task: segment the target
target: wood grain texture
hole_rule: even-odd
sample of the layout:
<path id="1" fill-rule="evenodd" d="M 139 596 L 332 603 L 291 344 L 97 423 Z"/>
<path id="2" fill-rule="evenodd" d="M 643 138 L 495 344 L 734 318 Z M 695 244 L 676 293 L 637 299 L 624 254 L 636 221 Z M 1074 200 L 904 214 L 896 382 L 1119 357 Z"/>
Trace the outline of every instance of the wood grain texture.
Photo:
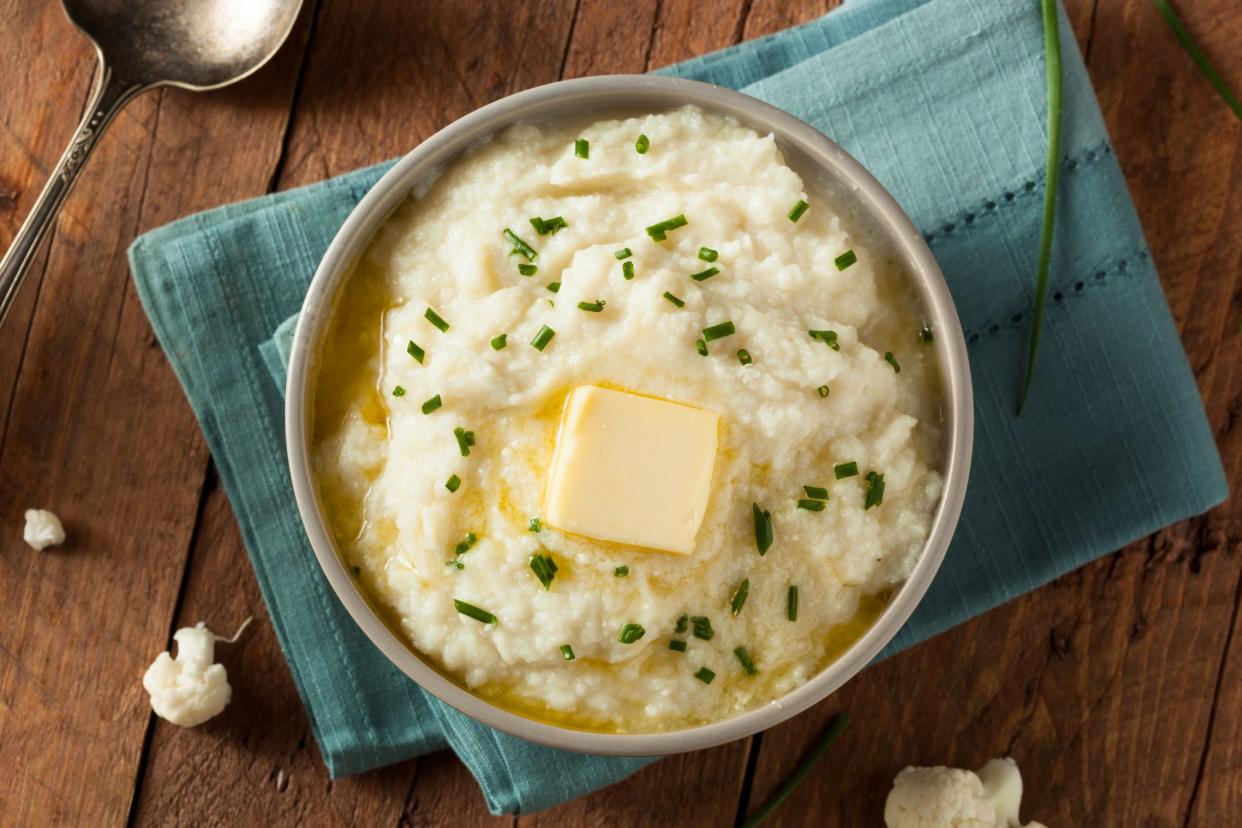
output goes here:
<path id="1" fill-rule="evenodd" d="M 503 6 L 464 0 L 354 4 L 325 0 L 310 8 L 277 62 L 240 86 L 204 96 L 168 91 L 140 99 L 119 120 L 90 165 L 0 337 L 0 607 L 8 620 L 0 647 L 0 753 L 16 770 L 0 776 L 0 824 L 250 825 L 727 825 L 769 795 L 833 713 L 849 709 L 855 723 L 772 824 L 877 825 L 891 777 L 907 763 L 978 765 L 993 755 L 1015 755 L 1028 782 L 1026 814 L 1059 825 L 1217 825 L 1242 804 L 1242 617 L 1242 516 L 1233 502 L 1147 539 L 870 670 L 822 705 L 761 737 L 662 761 L 611 788 L 530 818 L 490 817 L 466 769 L 447 751 L 348 780 L 328 781 L 262 603 L 226 499 L 209 472 L 201 438 L 133 293 L 122 254 L 134 234 L 201 208 L 313 181 L 402 153 L 461 114 L 511 92 L 565 76 L 643 71 L 815 18 L 838 0 L 566 0 Z M 1084 52 L 1234 487 L 1242 478 L 1242 130 L 1173 41 L 1148 0 L 1066 0 L 1068 15 Z M 0 242 L 7 243 L 73 128 L 90 80 L 90 51 L 53 4 L 0 0 L 0 75 L 22 92 L 0 99 Z M 219 649 L 234 688 L 234 703 L 219 719 L 189 732 L 151 718 L 138 678 L 174 628 L 203 620 L 222 633 L 249 614 L 257 619 L 241 643 Z M 1242 86 L 1242 12 L 1232 0 L 1206 0 L 1178 8 L 1235 88 Z M 20 544 L 21 510 L 45 504 L 64 514 L 73 540 L 63 550 L 39 555 Z M 743 803 L 749 766 L 754 792 Z"/>

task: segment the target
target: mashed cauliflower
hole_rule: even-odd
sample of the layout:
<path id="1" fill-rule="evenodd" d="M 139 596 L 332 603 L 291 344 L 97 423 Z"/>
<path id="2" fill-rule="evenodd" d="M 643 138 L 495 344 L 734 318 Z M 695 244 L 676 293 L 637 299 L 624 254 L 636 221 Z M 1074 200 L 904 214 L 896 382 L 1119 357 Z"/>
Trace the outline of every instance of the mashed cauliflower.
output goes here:
<path id="1" fill-rule="evenodd" d="M 724 118 L 689 109 L 590 124 L 519 125 L 467 153 L 389 220 L 345 287 L 323 347 L 316 389 L 314 466 L 326 512 L 342 553 L 416 650 L 467 687 L 499 704 L 562 723 L 621 732 L 649 732 L 717 720 L 778 697 L 807 681 L 860 636 L 910 571 L 924 543 L 940 493 L 938 385 L 911 290 L 891 264 L 868 249 L 832 203 L 785 164 L 773 139 Z M 563 534 L 540 522 L 561 409 L 569 389 L 590 383 L 695 405 L 721 416 L 710 500 L 691 555 L 669 554 Z M 752 503 L 771 513 L 774 541 L 764 556 L 756 548 Z M 736 333 L 697 348 L 703 327 L 732 320 Z M 549 555 L 557 569 L 547 590 L 529 563 L 533 555 Z M 821 511 L 797 507 L 806 486 L 828 489 Z M 687 220 L 656 239 L 645 228 L 678 216 Z M 618 638 L 625 624 L 640 624 L 646 634 L 628 644 Z M 745 579 L 748 597 L 735 615 L 731 601 Z M 531 344 L 545 326 L 555 333 L 541 350 Z M 882 474 L 882 502 L 864 509 L 868 488 L 874 497 Z M 462 611 L 456 601 L 484 610 L 483 620 Z M 833 468 L 851 463 L 858 473 L 838 478 Z M 810 205 L 795 222 L 789 212 L 802 200 Z M 645 154 L 635 150 L 639 134 L 649 137 Z"/>

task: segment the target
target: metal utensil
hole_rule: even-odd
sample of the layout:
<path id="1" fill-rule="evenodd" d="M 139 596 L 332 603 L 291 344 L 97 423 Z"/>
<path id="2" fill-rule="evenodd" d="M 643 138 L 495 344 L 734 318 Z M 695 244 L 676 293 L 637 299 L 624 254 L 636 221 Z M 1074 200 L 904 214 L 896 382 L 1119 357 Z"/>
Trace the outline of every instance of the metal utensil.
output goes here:
<path id="1" fill-rule="evenodd" d="M 0 325 L 4 319 L 27 269 L 80 171 L 108 125 L 125 104 L 144 91 L 167 84 L 199 92 L 231 84 L 252 74 L 272 57 L 290 33 L 303 0 L 61 0 L 67 16 L 95 45 L 98 63 L 94 87 L 83 120 L 0 264 Z"/>

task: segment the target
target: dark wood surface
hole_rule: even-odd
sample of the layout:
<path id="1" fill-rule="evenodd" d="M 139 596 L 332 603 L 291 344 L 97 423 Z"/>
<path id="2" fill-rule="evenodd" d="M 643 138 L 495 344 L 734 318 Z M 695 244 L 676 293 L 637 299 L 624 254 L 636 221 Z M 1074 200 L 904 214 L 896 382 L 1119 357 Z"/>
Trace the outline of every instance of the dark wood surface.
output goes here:
<path id="1" fill-rule="evenodd" d="M 142 96 L 122 114 L 85 170 L 0 335 L 0 825 L 522 824 L 573 825 L 729 825 L 770 795 L 829 716 L 846 709 L 856 722 L 773 822 L 792 825 L 875 825 L 893 775 L 906 764 L 978 765 L 995 754 L 1017 757 L 1027 784 L 1025 814 L 1052 825 L 1224 825 L 1242 805 L 1242 624 L 1242 513 L 1236 501 L 1179 523 L 866 672 L 817 708 L 757 738 L 662 761 L 615 786 L 540 815 L 490 818 L 473 780 L 451 753 L 435 754 L 352 779 L 329 781 L 270 626 L 231 512 L 193 417 L 140 309 L 123 253 L 136 234 L 199 209 L 314 181 L 402 153 L 456 117 L 509 92 L 563 77 L 650 69 L 814 18 L 836 0 L 589 0 L 519 3 L 310 0 L 294 35 L 271 66 L 236 87 L 199 96 L 169 89 Z M 1148 0 L 1066 0 L 1233 484 L 1242 481 L 1242 128 L 1181 52 Z M 0 1 L 0 244 L 8 244 L 72 131 L 92 80 L 91 51 L 52 2 Z M 176 628 L 207 618 L 220 627 L 251 614 L 257 618 L 241 645 L 221 649 L 235 698 L 223 716 L 192 731 L 153 718 L 139 677 Z M 1235 0 L 1181 0 L 1183 17 L 1236 88 L 1242 87 L 1242 11 Z M 22 511 L 38 504 L 63 516 L 71 541 L 56 551 L 36 554 L 21 543 Z"/>

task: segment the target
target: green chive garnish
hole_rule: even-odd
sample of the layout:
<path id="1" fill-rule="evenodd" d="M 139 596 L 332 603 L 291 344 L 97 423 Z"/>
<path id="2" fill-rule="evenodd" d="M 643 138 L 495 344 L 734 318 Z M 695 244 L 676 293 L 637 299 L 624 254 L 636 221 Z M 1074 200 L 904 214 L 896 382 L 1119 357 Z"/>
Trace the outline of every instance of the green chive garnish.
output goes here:
<path id="1" fill-rule="evenodd" d="M 695 674 L 696 678 L 705 684 L 711 684 L 716 675 L 712 670 L 704 666 Z"/>
<path id="2" fill-rule="evenodd" d="M 575 141 L 574 148 L 574 154 L 579 158 L 585 159 L 589 158 L 589 140 L 580 138 Z"/>
<path id="3" fill-rule="evenodd" d="M 675 629 L 677 633 L 681 634 L 686 632 L 688 628 L 689 618 L 686 614 L 682 614 L 677 620 Z"/>
<path id="4" fill-rule="evenodd" d="M 777 790 L 775 794 L 756 811 L 742 824 L 741 828 L 756 828 L 770 816 L 806 778 L 815 765 L 848 724 L 849 718 L 844 713 L 832 719 L 817 742 L 806 755 L 805 759 Z"/>
<path id="5" fill-rule="evenodd" d="M 573 661 L 575 658 L 575 654 L 570 644 L 562 644 L 559 649 L 564 661 Z"/>
<path id="6" fill-rule="evenodd" d="M 787 215 L 789 220 L 796 223 L 803 215 L 807 210 L 809 206 L 805 200 L 799 200 L 790 210 Z"/>
<path id="7" fill-rule="evenodd" d="M 671 650 L 678 652 L 686 652 L 687 648 L 687 642 L 683 640 L 674 639 L 669 641 L 668 648 Z"/>
<path id="8" fill-rule="evenodd" d="M 465 565 L 462 561 L 455 559 L 445 560 L 445 565 L 452 568 L 456 569 L 460 571 L 465 569 Z"/>
<path id="9" fill-rule="evenodd" d="M 451 326 L 430 307 L 428 307 L 425 312 L 424 316 L 435 327 L 442 332 L 446 332 Z"/>
<path id="10" fill-rule="evenodd" d="M 1167 0 L 1153 0 L 1159 12 L 1164 18 L 1177 39 L 1216 91 L 1238 118 L 1242 120 L 1242 104 L 1186 29 Z"/>
<path id="11" fill-rule="evenodd" d="M 351 565 L 350 569 L 354 577 L 360 577 L 361 573 L 361 568 L 356 565 Z"/>
<path id="12" fill-rule="evenodd" d="M 560 216 L 556 216 L 548 219 L 543 219 L 538 217 L 534 217 L 529 220 L 532 225 L 540 236 L 555 234 L 556 232 L 569 226 L 564 218 Z"/>
<path id="13" fill-rule="evenodd" d="M 546 285 L 546 289 L 554 293 L 558 293 L 561 287 L 561 283 L 557 281 L 553 281 Z"/>
<path id="14" fill-rule="evenodd" d="M 588 312 L 597 313 L 602 312 L 606 303 L 605 300 L 601 299 L 594 302 L 588 302 L 584 301 L 578 303 L 578 309 Z"/>
<path id="15" fill-rule="evenodd" d="M 395 397 L 402 397 L 406 394 L 406 390 L 402 385 L 397 385 L 393 388 L 392 395 Z"/>
<path id="16" fill-rule="evenodd" d="M 825 507 L 825 502 L 821 500 L 805 499 L 798 499 L 796 508 L 816 512 L 822 511 Z"/>
<path id="17" fill-rule="evenodd" d="M 704 640 L 711 640 L 714 636 L 714 632 L 709 618 L 700 616 L 695 616 L 690 618 L 690 622 L 692 626 L 692 634 L 697 638 Z"/>
<path id="18" fill-rule="evenodd" d="M 631 248 L 626 247 L 619 250 L 615 251 L 614 255 L 617 260 L 623 260 L 629 258 L 632 254 Z"/>
<path id="19" fill-rule="evenodd" d="M 614 577 L 627 577 L 630 573 L 630 567 L 627 565 L 617 566 L 614 570 Z"/>
<path id="20" fill-rule="evenodd" d="M 663 297 L 678 308 L 682 308 L 686 305 L 683 300 L 669 292 L 666 291 L 663 295 Z"/>
<path id="21" fill-rule="evenodd" d="M 633 261 L 624 261 L 622 268 L 623 278 L 626 280 L 633 280 L 635 275 L 635 267 Z"/>
<path id="22" fill-rule="evenodd" d="M 758 671 L 753 662 L 745 646 L 740 646 L 734 649 L 734 653 L 745 671 L 749 675 L 756 675 Z"/>
<path id="23" fill-rule="evenodd" d="M 459 613 L 488 625 L 496 624 L 498 621 L 497 617 L 491 613 L 467 602 L 455 598 L 453 602 L 455 608 Z"/>
<path id="24" fill-rule="evenodd" d="M 746 349 L 738 349 L 737 356 L 740 364 L 744 366 L 751 365 L 753 361 L 751 356 Z"/>
<path id="25" fill-rule="evenodd" d="M 471 447 L 475 445 L 475 440 L 474 433 L 459 426 L 454 429 L 454 435 L 458 443 L 461 456 L 469 456 Z"/>
<path id="26" fill-rule="evenodd" d="M 886 351 L 883 358 L 887 362 L 891 365 L 896 373 L 900 373 L 901 369 L 899 364 L 895 357 L 891 351 Z"/>
<path id="27" fill-rule="evenodd" d="M 540 519 L 536 517 L 529 518 L 528 527 L 529 531 L 537 533 L 542 530 L 542 523 Z"/>
<path id="28" fill-rule="evenodd" d="M 442 403 L 441 396 L 438 394 L 422 403 L 421 410 L 424 415 L 427 415 L 442 407 Z"/>
<path id="29" fill-rule="evenodd" d="M 683 213 L 672 218 L 657 223 L 647 227 L 646 232 L 654 241 L 661 242 L 666 240 L 668 231 L 685 226 L 689 223 Z"/>
<path id="30" fill-rule="evenodd" d="M 735 326 L 730 320 L 707 327 L 702 330 L 703 338 L 705 341 L 709 342 L 729 336 L 735 333 Z"/>
<path id="31" fill-rule="evenodd" d="M 461 480 L 456 474 L 452 474 L 445 484 L 446 489 L 451 493 L 455 493 L 460 488 Z"/>
<path id="32" fill-rule="evenodd" d="M 406 348 L 408 354 L 421 364 L 424 364 L 425 351 L 412 340 L 409 340 Z"/>
<path id="33" fill-rule="evenodd" d="M 925 326 L 919 330 L 918 336 L 919 340 L 924 343 L 930 343 L 935 339 L 932 331 L 929 327 Z"/>
<path id="34" fill-rule="evenodd" d="M 696 340 L 696 349 L 699 355 L 704 357 L 708 356 L 708 349 L 705 341 L 701 338 Z"/>
<path id="35" fill-rule="evenodd" d="M 493 349 L 498 351 L 504 349 L 507 344 L 507 333 L 503 333 L 490 340 L 490 344 Z"/>
<path id="36" fill-rule="evenodd" d="M 544 554 L 535 554 L 529 560 L 529 565 L 546 591 L 549 589 L 554 578 L 558 568 L 550 555 Z"/>
<path id="37" fill-rule="evenodd" d="M 646 154 L 649 148 L 650 144 L 648 137 L 644 134 L 640 134 L 637 139 L 635 145 L 636 152 L 641 155 Z"/>
<path id="38" fill-rule="evenodd" d="M 809 330 L 808 333 L 811 338 L 824 343 L 834 350 L 839 351 L 840 347 L 838 339 L 838 332 L 831 330 Z"/>
<path id="39" fill-rule="evenodd" d="M 704 246 L 699 248 L 698 255 L 698 259 L 708 262 L 715 262 L 718 258 L 718 251 Z"/>
<path id="40" fill-rule="evenodd" d="M 691 274 L 690 278 L 695 281 L 700 282 L 705 281 L 720 273 L 719 268 L 713 266 L 707 269 L 697 273 Z"/>
<path id="41" fill-rule="evenodd" d="M 454 554 L 459 557 L 469 551 L 477 542 L 477 534 L 470 532 L 464 536 L 462 540 L 457 543 L 454 549 Z"/>
<path id="42" fill-rule="evenodd" d="M 536 275 L 538 271 L 538 267 L 532 264 L 522 263 L 517 266 L 519 274 L 526 277 L 530 277 Z"/>
<path id="43" fill-rule="evenodd" d="M 503 236 L 512 246 L 511 254 L 516 253 L 525 257 L 528 262 L 533 262 L 537 257 L 536 251 L 509 228 L 503 229 Z"/>
<path id="44" fill-rule="evenodd" d="M 787 602 L 786 615 L 788 620 L 792 622 L 797 621 L 798 607 L 798 587 L 795 585 L 789 585 L 787 593 Z"/>
<path id="45" fill-rule="evenodd" d="M 857 255 L 853 249 L 850 249 L 845 252 L 834 259 L 834 263 L 838 271 L 843 271 L 857 262 Z"/>
<path id="46" fill-rule="evenodd" d="M 858 475 L 859 472 L 856 460 L 834 465 L 834 476 L 839 480 Z"/>
<path id="47" fill-rule="evenodd" d="M 760 556 L 765 555 L 772 545 L 774 538 L 772 520 L 770 511 L 761 510 L 757 504 L 752 503 L 752 509 L 754 524 L 754 530 L 757 549 Z"/>
<path id="48" fill-rule="evenodd" d="M 829 396 L 830 392 L 829 386 L 825 385 L 821 385 L 816 389 L 817 393 L 821 398 L 825 398 Z"/>
<path id="49" fill-rule="evenodd" d="M 882 504 L 885 487 L 884 476 L 874 471 L 869 471 L 865 478 L 865 487 L 864 508 L 865 510 Z"/>
<path id="50" fill-rule="evenodd" d="M 808 498 L 823 500 L 829 499 L 829 493 L 826 488 L 815 486 L 804 485 L 803 487 L 804 491 Z"/>
<path id="51" fill-rule="evenodd" d="M 749 578 L 742 580 L 736 588 L 731 598 L 730 603 L 731 612 L 733 616 L 737 616 L 742 609 L 748 596 L 749 586 Z"/>
<path id="52" fill-rule="evenodd" d="M 555 331 L 546 325 L 543 325 L 530 343 L 536 350 L 543 352 L 555 335 Z"/>
<path id="53" fill-rule="evenodd" d="M 640 624 L 634 623 L 626 623 L 622 628 L 617 639 L 620 643 L 627 644 L 631 644 L 641 639 L 645 634 L 645 630 Z"/>

